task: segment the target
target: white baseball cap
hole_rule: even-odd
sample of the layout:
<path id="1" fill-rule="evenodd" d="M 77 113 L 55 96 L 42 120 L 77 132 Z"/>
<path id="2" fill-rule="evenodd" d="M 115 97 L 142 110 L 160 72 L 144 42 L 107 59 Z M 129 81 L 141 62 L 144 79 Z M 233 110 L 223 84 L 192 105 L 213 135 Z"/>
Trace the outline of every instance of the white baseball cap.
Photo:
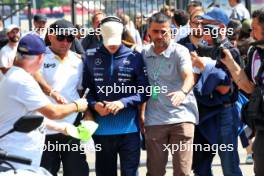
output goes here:
<path id="1" fill-rule="evenodd" d="M 105 18 L 104 18 L 101 23 L 100 28 L 101 28 L 101 32 L 103 40 L 103 44 L 106 46 L 113 45 L 120 45 L 122 42 L 122 36 L 124 25 L 123 27 L 122 21 L 118 18 L 114 16 L 109 16 Z"/>
<path id="2" fill-rule="evenodd" d="M 18 29 L 20 32 L 20 27 L 14 24 L 12 24 L 8 26 L 7 25 L 6 32 L 7 33 L 11 31 L 14 29 Z"/>

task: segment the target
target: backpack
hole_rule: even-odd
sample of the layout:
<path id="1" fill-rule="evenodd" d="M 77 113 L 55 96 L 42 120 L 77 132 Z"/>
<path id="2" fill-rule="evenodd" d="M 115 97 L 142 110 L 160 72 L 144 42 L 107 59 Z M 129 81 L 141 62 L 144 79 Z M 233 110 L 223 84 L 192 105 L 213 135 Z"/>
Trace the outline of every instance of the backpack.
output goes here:
<path id="1" fill-rule="evenodd" d="M 249 102 L 245 104 L 242 108 L 241 117 L 243 122 L 246 124 L 254 131 L 258 130 L 259 131 L 264 131 L 264 85 L 261 78 L 262 74 L 264 71 L 264 51 L 257 48 L 256 48 L 261 58 L 261 65 L 258 72 L 256 78 L 255 76 L 256 85 L 254 90 L 250 96 L 249 101 Z"/>

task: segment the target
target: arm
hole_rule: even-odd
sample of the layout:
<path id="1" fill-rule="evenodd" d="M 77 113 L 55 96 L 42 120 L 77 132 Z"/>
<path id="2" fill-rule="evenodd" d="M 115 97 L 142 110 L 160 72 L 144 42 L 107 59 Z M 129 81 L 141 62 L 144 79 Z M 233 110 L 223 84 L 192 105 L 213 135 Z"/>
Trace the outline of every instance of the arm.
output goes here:
<path id="1" fill-rule="evenodd" d="M 171 97 L 171 101 L 173 105 L 174 106 L 178 106 L 183 102 L 187 95 L 190 90 L 191 90 L 195 83 L 194 78 L 194 76 L 191 69 L 184 69 L 181 74 L 183 81 L 184 79 L 182 87 L 178 90 L 174 92 L 169 93 L 167 96 Z"/>
<path id="2" fill-rule="evenodd" d="M 192 89 L 195 83 L 193 71 L 192 73 L 192 70 L 188 69 L 186 69 L 182 72 L 181 76 L 184 81 L 182 86 L 181 89 L 183 91 L 187 93 L 188 92 Z"/>
<path id="3" fill-rule="evenodd" d="M 61 119 L 70 114 L 74 112 L 82 112 L 86 110 L 87 108 L 87 103 L 86 99 L 78 99 L 80 100 L 76 100 L 75 102 L 63 105 L 59 104 L 49 104 L 45 106 L 38 109 L 36 110 L 45 116 L 50 119 Z"/>
<path id="4" fill-rule="evenodd" d="M 234 81 L 240 89 L 244 90 L 247 93 L 252 93 L 253 91 L 255 86 L 254 85 L 249 79 L 246 74 L 241 68 L 235 61 L 232 56 L 229 50 L 225 49 L 224 50 L 225 56 L 221 61 L 226 65 L 228 69 L 231 74 Z"/>
<path id="5" fill-rule="evenodd" d="M 40 86 L 42 90 L 47 96 L 51 96 L 56 102 L 60 104 L 64 104 L 67 103 L 67 100 L 56 91 L 52 89 L 52 88 L 43 77 L 40 72 L 39 70 L 37 73 L 36 71 L 36 73 L 32 75 L 36 81 L 37 81 Z"/>
<path id="6" fill-rule="evenodd" d="M 146 106 L 146 102 L 140 105 L 138 105 L 139 115 L 139 121 L 140 129 L 143 134 L 145 133 L 144 123 L 145 119 L 145 112 Z"/>
<path id="7" fill-rule="evenodd" d="M 177 68 L 180 71 L 181 75 L 180 75 L 183 81 L 183 83 L 179 90 L 177 90 L 166 95 L 171 98 L 170 99 L 172 103 L 173 106 L 179 106 L 184 100 L 189 92 L 193 87 L 195 83 L 193 71 L 192 73 L 192 66 L 191 57 L 187 48 L 182 48 L 177 54 L 177 56 L 175 56 L 179 58 L 179 62 L 177 66 Z"/>

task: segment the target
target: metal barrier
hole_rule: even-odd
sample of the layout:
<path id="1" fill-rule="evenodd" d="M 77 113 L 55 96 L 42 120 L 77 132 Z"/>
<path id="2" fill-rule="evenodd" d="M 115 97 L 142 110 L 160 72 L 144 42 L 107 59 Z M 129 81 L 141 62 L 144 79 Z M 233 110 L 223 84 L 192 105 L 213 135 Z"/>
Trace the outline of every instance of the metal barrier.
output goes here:
<path id="1" fill-rule="evenodd" d="M 29 26 L 29 30 L 31 30 L 32 26 L 32 16 L 31 12 L 32 4 L 30 0 L 26 1 L 28 2 L 20 3 L 4 3 L 0 2 L 0 13 L 3 19 L 3 23 L 5 24 L 8 23 L 10 24 L 15 23 L 19 25 L 21 25 L 21 19 L 28 19 Z M 26 8 L 26 12 L 25 14 L 25 10 Z"/>
<path id="2" fill-rule="evenodd" d="M 134 18 L 137 13 L 143 14 L 141 15 L 147 16 L 152 13 L 158 11 L 164 7 L 165 5 L 169 5 L 170 7 L 183 9 L 187 6 L 188 0 L 183 1 L 161 0 L 83 0 L 75 1 L 77 0 L 72 0 L 71 8 L 72 10 L 72 15 L 71 13 L 72 21 L 75 25 L 76 23 L 76 14 L 77 14 L 76 10 L 77 6 L 81 6 L 82 10 L 82 16 L 86 16 L 85 12 L 89 13 L 88 14 L 88 19 L 91 19 L 91 17 L 95 11 L 99 11 L 99 10 L 103 11 L 108 15 L 115 15 L 120 13 L 124 13 L 128 15 L 131 19 L 135 19 Z M 85 19 L 82 19 L 82 25 L 86 24 L 85 23 Z M 88 26 L 90 26 L 90 21 L 88 21 Z"/>

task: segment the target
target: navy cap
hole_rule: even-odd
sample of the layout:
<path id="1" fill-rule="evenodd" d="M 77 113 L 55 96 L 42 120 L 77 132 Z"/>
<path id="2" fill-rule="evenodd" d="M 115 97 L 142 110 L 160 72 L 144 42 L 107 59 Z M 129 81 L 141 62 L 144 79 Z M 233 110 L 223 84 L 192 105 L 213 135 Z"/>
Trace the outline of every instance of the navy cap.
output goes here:
<path id="1" fill-rule="evenodd" d="M 229 19 L 227 15 L 224 10 L 220 9 L 222 8 L 215 7 L 213 8 L 211 9 L 213 10 L 208 11 L 204 16 L 203 14 L 202 18 L 209 21 L 217 21 L 222 24 L 225 24 L 227 27 L 228 22 L 229 24 Z"/>
<path id="2" fill-rule="evenodd" d="M 37 55 L 45 53 L 46 49 L 45 43 L 44 42 L 38 35 L 34 34 L 27 34 L 20 40 L 18 45 L 17 52 L 22 53 L 20 54 L 33 55 Z"/>
<path id="3" fill-rule="evenodd" d="M 46 22 L 47 20 L 47 19 L 46 15 L 40 14 L 36 14 L 35 16 L 34 14 L 33 20 L 36 21 L 42 21 Z"/>

